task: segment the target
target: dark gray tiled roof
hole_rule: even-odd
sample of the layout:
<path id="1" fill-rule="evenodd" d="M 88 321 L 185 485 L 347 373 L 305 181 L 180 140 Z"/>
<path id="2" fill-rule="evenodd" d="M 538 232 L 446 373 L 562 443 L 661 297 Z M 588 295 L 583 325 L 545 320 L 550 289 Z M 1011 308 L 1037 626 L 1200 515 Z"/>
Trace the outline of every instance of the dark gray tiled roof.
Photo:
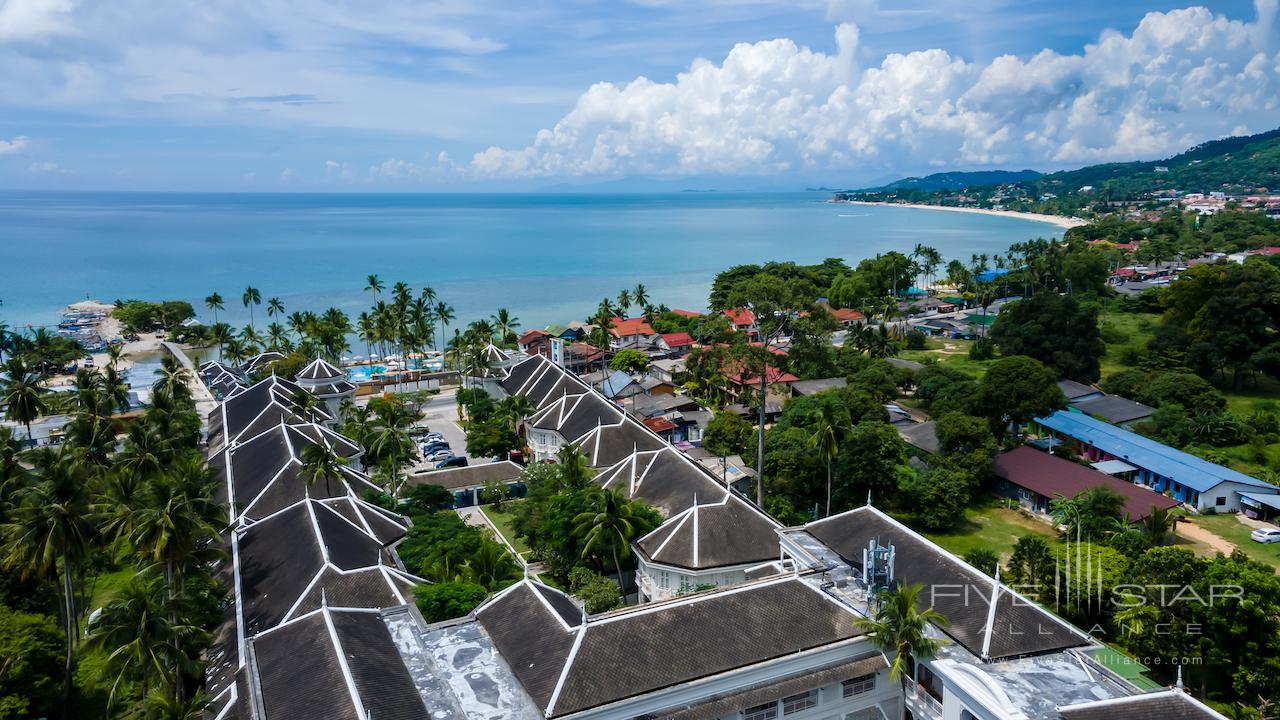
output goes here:
<path id="1" fill-rule="evenodd" d="M 587 457 L 590 464 L 594 467 L 606 467 L 614 464 L 638 451 L 652 451 L 667 446 L 665 442 L 628 417 L 620 423 L 599 426 L 591 429 L 588 433 L 575 441 Z"/>
<path id="2" fill-rule="evenodd" d="M 873 508 L 864 507 L 809 524 L 804 529 L 852 565 L 861 568 L 863 551 L 873 538 L 896 547 L 895 580 L 924 586 L 919 597 L 922 607 L 933 606 L 949 623 L 941 630 L 974 655 L 981 656 L 994 581 Z M 1088 644 L 1088 640 L 1063 621 L 1023 599 L 1016 598 L 1005 588 L 999 596 L 990 644 L 990 656 L 993 660 L 1039 654 Z"/>
<path id="3" fill-rule="evenodd" d="M 695 496 L 703 503 L 719 501 L 728 492 L 727 488 L 673 448 L 668 447 L 654 452 L 643 452 L 632 458 L 628 458 L 603 471 L 594 479 L 607 488 L 622 490 L 629 498 L 641 500 L 655 507 L 667 517 L 675 516 L 693 505 Z"/>
<path id="4" fill-rule="evenodd" d="M 534 355 L 528 359 L 518 363 L 509 369 L 506 377 L 498 383 L 508 394 L 514 395 L 518 393 L 527 382 L 538 372 L 553 365 L 548 359 L 540 355 Z"/>
<path id="5" fill-rule="evenodd" d="M 346 374 L 340 369 L 325 360 L 321 358 L 316 358 L 299 372 L 296 377 L 300 380 L 320 381 L 337 380 L 346 380 Z"/>
<path id="6" fill-rule="evenodd" d="M 251 372 L 262 366 L 285 358 L 285 355 L 276 351 L 267 351 L 258 354 L 252 357 L 241 366 L 241 370 L 246 373 Z"/>
<path id="7" fill-rule="evenodd" d="M 552 716 L 563 715 L 855 637 L 852 614 L 801 580 L 793 579 L 725 592 L 713 593 L 589 622 L 565 679 Z"/>
<path id="8" fill-rule="evenodd" d="M 637 542 L 636 547 L 654 563 L 689 569 L 704 569 L 761 563 L 779 557 L 778 537 L 775 530 L 779 525 L 735 495 L 730 494 L 722 502 L 691 507 L 679 516 L 671 518 L 659 528 Z"/>
<path id="9" fill-rule="evenodd" d="M 482 606 L 475 615 L 523 687 L 547 717 L 556 717 L 857 637 L 851 612 L 799 578 L 789 578 L 603 615 L 566 627 L 542 599 L 536 584 L 526 580 Z M 554 708 L 548 706 L 558 681 L 563 683 Z"/>
<path id="10" fill-rule="evenodd" d="M 1058 709 L 1063 720 L 1225 720 L 1221 714 L 1194 700 L 1182 691 L 1166 690 L 1122 699 L 1063 707 Z"/>
<path id="11" fill-rule="evenodd" d="M 407 481 L 409 485 L 435 485 L 452 490 L 475 487 L 482 487 L 489 481 L 508 483 L 518 480 L 525 468 L 511 461 L 502 461 L 426 472 L 410 476 Z"/>
<path id="12" fill-rule="evenodd" d="M 323 718 L 327 720 L 354 720 L 362 716 L 384 720 L 428 720 L 429 714 L 385 624 L 378 613 L 336 609 L 330 609 L 306 616 L 253 640 L 260 691 L 267 720 L 302 718 Z"/>
<path id="13" fill-rule="evenodd" d="M 382 543 L 319 502 L 305 501 L 273 516 L 254 523 L 242 532 L 237 548 L 244 633 L 249 636 L 278 625 L 290 616 L 290 612 L 328 562 L 343 570 L 377 567 L 383 563 Z M 367 586 L 368 600 L 359 607 L 382 607 L 388 588 L 384 578 L 371 576 Z"/>
<path id="14" fill-rule="evenodd" d="M 524 581 L 477 609 L 476 618 L 489 636 L 502 657 L 539 708 L 546 708 L 574 643 L 574 634 L 567 629 L 542 599 L 532 583 Z"/>

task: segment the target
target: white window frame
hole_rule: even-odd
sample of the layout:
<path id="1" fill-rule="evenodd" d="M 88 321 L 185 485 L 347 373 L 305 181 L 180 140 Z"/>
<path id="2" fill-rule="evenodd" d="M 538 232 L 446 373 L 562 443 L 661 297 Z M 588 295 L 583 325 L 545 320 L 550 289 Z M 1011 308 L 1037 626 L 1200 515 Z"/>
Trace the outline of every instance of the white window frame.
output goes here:
<path id="1" fill-rule="evenodd" d="M 819 692 L 816 688 L 808 691 L 783 698 L 782 703 L 782 712 L 784 716 L 798 713 L 816 707 L 819 703 Z"/>
<path id="2" fill-rule="evenodd" d="M 877 672 L 868 674 L 848 679 L 842 682 L 842 698 L 847 699 L 868 693 L 874 691 L 876 687 Z"/>
<path id="3" fill-rule="evenodd" d="M 779 704 L 777 700 L 742 710 L 742 716 L 743 720 L 777 720 L 779 713 Z"/>

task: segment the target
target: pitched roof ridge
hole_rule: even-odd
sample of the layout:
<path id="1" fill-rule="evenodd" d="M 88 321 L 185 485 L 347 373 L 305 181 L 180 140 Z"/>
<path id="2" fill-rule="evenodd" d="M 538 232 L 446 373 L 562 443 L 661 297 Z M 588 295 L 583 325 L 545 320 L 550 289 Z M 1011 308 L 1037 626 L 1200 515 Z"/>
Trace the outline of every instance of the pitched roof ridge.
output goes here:
<path id="1" fill-rule="evenodd" d="M 570 649 L 568 656 L 566 657 L 556 684 L 548 701 L 545 713 L 548 717 L 554 715 L 556 704 L 574 663 L 580 647 L 588 629 L 587 623 L 582 623 L 577 629 L 574 642 Z"/>
<path id="2" fill-rule="evenodd" d="M 331 613 L 329 608 L 326 606 L 322 608 L 325 623 L 333 643 L 336 655 L 354 707 L 358 720 L 369 720 L 367 713 L 355 682 L 353 673 L 349 665 L 345 649 L 342 644 L 333 622 Z"/>

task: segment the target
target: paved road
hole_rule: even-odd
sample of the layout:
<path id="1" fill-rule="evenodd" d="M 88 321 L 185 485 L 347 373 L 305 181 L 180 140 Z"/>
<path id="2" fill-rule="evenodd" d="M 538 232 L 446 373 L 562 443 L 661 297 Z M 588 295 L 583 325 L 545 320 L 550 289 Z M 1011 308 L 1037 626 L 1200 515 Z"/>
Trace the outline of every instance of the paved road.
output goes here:
<path id="1" fill-rule="evenodd" d="M 446 389 L 429 400 L 424 408 L 424 417 L 422 421 L 433 431 L 441 433 L 455 455 L 466 456 L 466 448 L 465 433 L 457 423 L 457 407 L 454 389 Z M 414 469 L 424 469 L 429 466 L 434 468 L 434 464 L 421 463 Z"/>

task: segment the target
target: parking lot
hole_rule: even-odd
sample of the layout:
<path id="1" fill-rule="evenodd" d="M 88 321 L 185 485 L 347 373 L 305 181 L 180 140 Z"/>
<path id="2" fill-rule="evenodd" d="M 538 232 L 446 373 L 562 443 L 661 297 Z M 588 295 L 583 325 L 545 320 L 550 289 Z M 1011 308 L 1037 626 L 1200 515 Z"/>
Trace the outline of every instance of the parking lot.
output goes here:
<path id="1" fill-rule="evenodd" d="M 441 433 L 449 444 L 453 453 L 460 457 L 466 457 L 466 444 L 464 431 L 457 423 L 457 408 L 454 389 L 448 389 L 433 397 L 424 408 L 424 417 L 420 422 L 427 425 L 432 431 Z M 434 468 L 435 464 L 420 460 L 411 470 L 416 471 Z"/>

